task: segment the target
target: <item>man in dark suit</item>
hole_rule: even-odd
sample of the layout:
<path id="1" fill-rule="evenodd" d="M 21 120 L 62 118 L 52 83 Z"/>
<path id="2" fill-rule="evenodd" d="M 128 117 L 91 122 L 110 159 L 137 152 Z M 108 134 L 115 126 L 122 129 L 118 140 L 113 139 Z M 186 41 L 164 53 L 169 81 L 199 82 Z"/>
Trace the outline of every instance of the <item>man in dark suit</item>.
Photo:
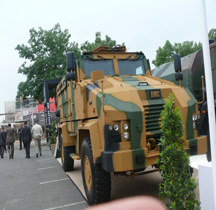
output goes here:
<path id="1" fill-rule="evenodd" d="M 24 129 L 23 127 L 21 132 L 22 138 L 22 140 L 24 144 L 24 146 L 26 153 L 26 158 L 30 158 L 30 144 L 32 139 L 30 127 L 28 125 L 27 127 L 27 122 L 24 123 Z"/>
<path id="2" fill-rule="evenodd" d="M 6 141 L 5 135 L 3 131 L 1 129 L 0 127 L 0 154 L 2 159 L 4 156 L 4 148 Z"/>
<path id="3" fill-rule="evenodd" d="M 13 159 L 14 157 L 14 147 L 15 137 L 16 131 L 12 126 L 11 128 L 11 124 L 9 122 L 8 127 L 6 130 L 6 143 L 8 147 L 9 159 Z"/>
<path id="4" fill-rule="evenodd" d="M 18 130 L 19 135 L 20 139 L 20 150 L 22 150 L 22 139 L 21 134 L 22 128 L 22 124 L 20 124 L 20 128 Z"/>
<path id="5" fill-rule="evenodd" d="M 5 135 L 5 140 L 7 136 L 6 135 L 5 127 L 2 127 L 2 131 L 3 131 Z M 5 153 L 7 153 L 7 150 L 6 145 L 5 143 L 4 148 Z"/>

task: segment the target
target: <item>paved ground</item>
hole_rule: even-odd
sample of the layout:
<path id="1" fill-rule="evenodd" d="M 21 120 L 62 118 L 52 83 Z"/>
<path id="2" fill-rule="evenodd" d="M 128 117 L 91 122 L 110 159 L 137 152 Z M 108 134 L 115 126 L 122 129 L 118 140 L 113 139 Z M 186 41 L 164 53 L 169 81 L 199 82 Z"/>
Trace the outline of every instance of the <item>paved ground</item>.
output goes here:
<path id="1" fill-rule="evenodd" d="M 34 140 L 31 144 L 31 159 L 25 159 L 25 150 L 19 150 L 19 143 L 15 142 L 15 150 L 14 159 L 9 159 L 8 153 L 5 152 L 4 159 L 0 159 L 0 175 L 1 179 L 0 184 L 0 210 L 47 210 L 58 209 L 69 210 L 69 209 L 78 210 L 85 209 L 88 205 L 80 192 L 83 192 L 79 161 L 75 166 L 75 170 L 67 175 L 63 170 L 57 159 L 54 158 L 48 146 L 46 146 L 46 142 L 44 139 L 42 145 L 42 156 L 36 159 L 35 155 Z M 112 190 L 111 201 L 119 198 L 137 195 L 150 195 L 158 198 L 158 183 L 163 181 L 162 180 L 158 172 L 153 174 L 149 174 L 132 179 L 124 177 L 112 177 Z M 191 159 L 192 165 L 195 169 L 197 164 L 206 160 L 205 155 L 201 156 L 198 156 Z M 196 168 L 193 175 L 194 179 L 198 176 L 198 172 Z M 199 184 L 196 190 L 197 197 L 199 200 Z M 76 184 L 80 190 L 77 189 Z"/>
<path id="2" fill-rule="evenodd" d="M 42 156 L 36 159 L 35 155 L 34 142 L 31 143 L 31 159 L 25 159 L 25 150 L 19 150 L 18 143 L 15 143 L 15 150 L 14 159 L 9 159 L 8 153 L 4 153 L 4 158 L 0 160 L 0 190 L 0 210 L 41 210 L 62 209 L 67 210 L 71 209 L 76 210 L 83 209 L 88 206 L 85 200 L 79 191 L 67 175 L 63 171 L 58 161 L 53 156 L 47 145 L 46 147 L 45 140 L 42 149 Z"/>

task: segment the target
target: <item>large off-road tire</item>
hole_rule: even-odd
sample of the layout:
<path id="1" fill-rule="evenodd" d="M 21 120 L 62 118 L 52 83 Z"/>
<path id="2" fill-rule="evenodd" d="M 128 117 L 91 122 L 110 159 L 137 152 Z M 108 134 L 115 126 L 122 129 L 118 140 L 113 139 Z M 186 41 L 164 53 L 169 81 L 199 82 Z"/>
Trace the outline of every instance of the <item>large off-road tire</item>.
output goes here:
<path id="1" fill-rule="evenodd" d="M 81 159 L 82 175 L 83 183 L 86 195 L 89 205 L 92 205 L 100 203 L 109 201 L 110 200 L 111 190 L 111 178 L 110 173 L 105 171 L 102 167 L 101 164 L 93 164 L 93 159 L 91 142 L 90 137 L 86 137 L 83 141 L 81 149 Z"/>
<path id="2" fill-rule="evenodd" d="M 210 140 L 210 135 L 208 130 L 207 132 L 207 154 L 206 152 L 207 161 L 210 162 L 211 160 L 211 153 Z"/>
<path id="3" fill-rule="evenodd" d="M 68 171 L 72 171 L 74 168 L 74 161 L 70 156 L 70 154 L 75 152 L 75 148 L 74 146 L 70 146 L 64 147 L 63 144 L 63 139 L 61 134 L 61 157 L 62 167 L 65 172 Z"/>

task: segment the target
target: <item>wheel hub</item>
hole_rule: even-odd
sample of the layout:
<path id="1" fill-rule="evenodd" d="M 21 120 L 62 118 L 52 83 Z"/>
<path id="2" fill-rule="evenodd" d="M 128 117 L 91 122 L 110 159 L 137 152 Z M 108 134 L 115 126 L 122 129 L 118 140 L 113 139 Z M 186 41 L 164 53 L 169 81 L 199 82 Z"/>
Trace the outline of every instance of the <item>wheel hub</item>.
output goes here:
<path id="1" fill-rule="evenodd" d="M 84 159 L 84 173 L 86 185 L 89 191 L 92 189 L 92 176 L 90 164 L 89 160 L 87 156 L 85 156 Z"/>

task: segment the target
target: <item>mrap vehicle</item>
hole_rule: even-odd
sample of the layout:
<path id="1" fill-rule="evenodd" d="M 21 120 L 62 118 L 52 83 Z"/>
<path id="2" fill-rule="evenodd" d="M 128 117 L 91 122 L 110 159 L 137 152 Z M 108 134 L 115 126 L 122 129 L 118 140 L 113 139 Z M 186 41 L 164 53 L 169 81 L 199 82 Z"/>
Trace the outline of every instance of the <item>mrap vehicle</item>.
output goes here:
<path id="1" fill-rule="evenodd" d="M 75 61 L 75 56 L 74 52 L 67 52 L 67 73 L 62 79 L 57 88 L 57 110 L 56 114 L 60 119 L 60 124 L 58 132 L 61 148 L 61 156 L 63 169 L 70 172 L 74 167 L 74 160 L 81 160 L 82 173 L 83 183 L 87 199 L 90 205 L 107 201 L 110 199 L 111 191 L 111 178 L 110 173 L 112 172 L 116 175 L 124 175 L 128 177 L 135 177 L 145 173 L 146 167 L 151 166 L 158 167 L 155 164 L 161 150 L 159 143 L 162 134 L 161 127 L 161 113 L 166 100 L 168 100 L 169 93 L 172 93 L 174 97 L 174 107 L 179 107 L 183 118 L 184 130 L 185 149 L 190 155 L 203 154 L 207 152 L 207 140 L 206 136 L 198 136 L 197 131 L 193 126 L 193 115 L 199 115 L 196 100 L 189 90 L 159 78 L 152 77 L 149 63 L 145 56 L 142 52 L 126 52 L 125 46 L 117 46 L 111 49 L 105 46 L 101 46 L 93 51 L 83 53 L 79 59 Z M 158 170 L 152 168 L 152 172 Z"/>

